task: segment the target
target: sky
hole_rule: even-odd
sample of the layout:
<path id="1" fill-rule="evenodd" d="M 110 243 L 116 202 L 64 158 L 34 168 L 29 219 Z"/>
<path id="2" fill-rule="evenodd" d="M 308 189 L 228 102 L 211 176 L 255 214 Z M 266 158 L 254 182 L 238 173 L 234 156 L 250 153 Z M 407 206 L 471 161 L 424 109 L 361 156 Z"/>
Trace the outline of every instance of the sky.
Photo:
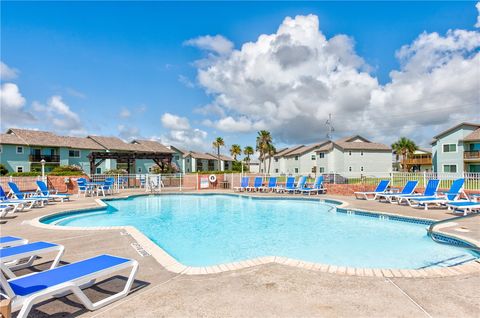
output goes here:
<path id="1" fill-rule="evenodd" d="M 220 135 L 226 142 L 225 154 L 233 143 L 254 146 L 257 131 L 264 129 L 271 131 L 276 147 L 319 142 L 326 138 L 327 128 L 325 123 L 330 113 L 333 119 L 333 139 L 359 134 L 374 141 L 390 144 L 401 136 L 409 137 L 422 146 L 427 146 L 435 134 L 463 121 L 480 122 L 480 3 L 474 2 L 152 2 L 15 2 L 1 1 L 0 94 L 1 131 L 14 127 L 48 130 L 65 135 L 98 135 L 117 136 L 127 141 L 134 139 L 150 139 L 190 150 L 212 151 L 211 142 Z"/>

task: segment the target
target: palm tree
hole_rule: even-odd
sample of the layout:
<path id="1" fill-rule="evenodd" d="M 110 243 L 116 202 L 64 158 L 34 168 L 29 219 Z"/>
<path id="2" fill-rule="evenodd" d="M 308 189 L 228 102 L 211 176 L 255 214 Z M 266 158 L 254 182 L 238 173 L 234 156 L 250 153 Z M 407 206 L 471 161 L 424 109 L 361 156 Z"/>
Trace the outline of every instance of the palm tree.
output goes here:
<path id="1" fill-rule="evenodd" d="M 268 152 L 267 153 L 269 157 L 268 166 L 268 173 L 270 173 L 271 162 L 272 158 L 275 154 L 276 153 L 276 149 L 274 145 L 273 144 L 269 144 L 268 148 Z"/>
<path id="2" fill-rule="evenodd" d="M 266 170 L 266 164 L 265 159 L 266 155 L 268 152 L 269 146 L 272 142 L 272 138 L 270 132 L 269 132 L 265 130 L 262 130 L 258 132 L 256 140 L 256 149 L 260 154 L 260 158 L 263 163 L 264 167 L 263 171 L 265 172 Z"/>
<path id="3" fill-rule="evenodd" d="M 241 146 L 237 144 L 233 144 L 230 149 L 230 153 L 232 157 L 233 157 L 236 162 L 237 160 L 237 156 L 242 154 Z"/>
<path id="4" fill-rule="evenodd" d="M 222 137 L 217 137 L 213 142 L 212 144 L 213 148 L 216 148 L 217 152 L 218 170 L 221 170 L 220 155 L 220 147 L 226 146 L 225 145 L 224 141 Z"/>
<path id="5" fill-rule="evenodd" d="M 254 154 L 254 150 L 253 147 L 249 146 L 246 146 L 243 151 L 244 155 L 246 156 L 245 160 L 247 161 L 249 172 L 250 170 L 250 156 Z"/>
<path id="6" fill-rule="evenodd" d="M 417 149 L 418 151 L 418 147 L 415 143 L 415 142 L 405 137 L 401 137 L 401 138 L 391 145 L 392 149 L 398 154 L 401 154 L 402 158 L 401 163 L 402 161 L 402 169 L 403 171 L 407 171 L 407 167 L 406 162 L 407 157 L 413 154 Z"/>

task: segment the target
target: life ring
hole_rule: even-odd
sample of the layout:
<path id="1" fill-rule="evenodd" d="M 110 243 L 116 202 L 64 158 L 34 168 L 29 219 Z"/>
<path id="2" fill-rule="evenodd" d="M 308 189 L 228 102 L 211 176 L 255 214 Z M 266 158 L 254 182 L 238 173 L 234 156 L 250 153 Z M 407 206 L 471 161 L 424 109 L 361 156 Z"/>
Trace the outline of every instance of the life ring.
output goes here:
<path id="1" fill-rule="evenodd" d="M 209 180 L 211 183 L 215 183 L 217 179 L 216 176 L 217 175 L 212 174 L 209 176 Z"/>

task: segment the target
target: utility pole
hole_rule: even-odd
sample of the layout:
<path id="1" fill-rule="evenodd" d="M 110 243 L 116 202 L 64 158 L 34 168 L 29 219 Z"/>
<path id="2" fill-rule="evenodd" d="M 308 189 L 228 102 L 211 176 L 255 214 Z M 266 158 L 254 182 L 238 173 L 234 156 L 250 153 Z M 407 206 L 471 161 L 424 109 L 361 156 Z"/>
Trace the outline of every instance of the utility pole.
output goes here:
<path id="1" fill-rule="evenodd" d="M 335 130 L 333 126 L 332 116 L 331 113 L 329 113 L 329 117 L 325 124 L 327 128 L 327 136 L 326 134 L 327 140 L 332 140 L 333 138 L 333 133 Z"/>

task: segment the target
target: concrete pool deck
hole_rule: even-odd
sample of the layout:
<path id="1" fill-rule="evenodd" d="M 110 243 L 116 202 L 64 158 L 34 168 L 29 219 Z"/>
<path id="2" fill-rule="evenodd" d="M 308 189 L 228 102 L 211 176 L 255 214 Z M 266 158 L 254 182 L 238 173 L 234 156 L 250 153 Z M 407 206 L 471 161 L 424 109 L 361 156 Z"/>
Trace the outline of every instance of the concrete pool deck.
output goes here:
<path id="1" fill-rule="evenodd" d="M 32 317 L 60 316 L 113 317 L 133 316 L 138 317 L 155 317 L 162 316 L 175 317 L 196 316 L 215 317 L 219 316 L 238 317 L 309 316 L 336 317 L 340 316 L 399 317 L 407 316 L 412 317 L 432 316 L 437 317 L 477 317 L 480 310 L 480 297 L 477 292 L 480 281 L 479 272 L 459 273 L 453 276 L 410 278 L 341 275 L 272 263 L 221 273 L 205 275 L 189 275 L 167 271 L 152 256 L 141 256 L 133 246 L 135 239 L 121 230 L 54 230 L 37 227 L 24 222 L 38 217 L 61 211 L 97 207 L 96 198 L 74 198 L 73 202 L 59 203 L 39 209 L 18 213 L 14 217 L 5 219 L 0 227 L 1 235 L 15 235 L 27 238 L 31 241 L 44 240 L 64 245 L 67 249 L 62 260 L 68 262 L 75 261 L 102 253 L 106 253 L 138 259 L 140 266 L 134 291 L 126 298 L 94 312 L 86 311 L 73 296 L 44 302 L 32 310 Z M 445 210 L 424 211 L 400 206 L 337 196 L 320 196 L 345 201 L 352 208 L 440 220 L 454 217 Z M 480 241 L 480 216 L 453 221 L 441 231 L 453 234 L 460 234 L 470 240 Z M 102 297 L 107 290 L 117 291 L 123 281 L 121 277 L 116 277 L 88 290 L 89 295 L 94 298 Z M 138 194 L 144 191 L 122 191 L 121 195 Z M 39 268 L 46 267 L 45 259 L 37 261 Z"/>

